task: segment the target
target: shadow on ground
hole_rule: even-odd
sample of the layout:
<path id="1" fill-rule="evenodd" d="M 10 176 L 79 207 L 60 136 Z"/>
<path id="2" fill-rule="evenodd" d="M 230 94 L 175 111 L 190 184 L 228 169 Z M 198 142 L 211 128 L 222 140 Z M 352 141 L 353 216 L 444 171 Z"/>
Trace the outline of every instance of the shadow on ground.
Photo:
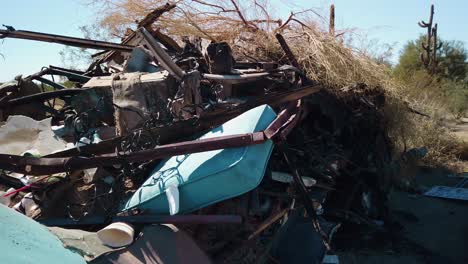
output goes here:
<path id="1" fill-rule="evenodd" d="M 391 235 L 391 246 L 378 250 L 363 250 L 337 253 L 340 257 L 340 263 L 360 263 L 368 264 L 373 263 L 382 264 L 405 263 L 414 264 L 425 263 L 468 263 L 468 202 L 429 197 L 424 196 L 420 192 L 412 193 L 399 190 L 395 190 L 390 195 L 390 210 L 395 223 L 399 226 L 398 231 Z M 420 168 L 414 180 L 415 186 L 422 191 L 436 185 L 454 186 L 462 179 L 448 177 L 449 172 L 439 169 Z"/>

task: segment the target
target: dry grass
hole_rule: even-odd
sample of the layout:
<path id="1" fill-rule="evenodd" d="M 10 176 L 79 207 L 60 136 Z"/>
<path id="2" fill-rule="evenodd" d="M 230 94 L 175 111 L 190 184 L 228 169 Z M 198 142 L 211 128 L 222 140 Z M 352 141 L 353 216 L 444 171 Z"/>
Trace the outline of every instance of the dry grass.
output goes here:
<path id="1" fill-rule="evenodd" d="M 310 78 L 325 84 L 330 87 L 340 87 L 356 83 L 365 83 L 372 87 L 385 86 L 388 79 L 388 69 L 366 56 L 364 52 L 353 50 L 343 44 L 343 39 L 348 32 L 336 32 L 340 37 L 330 36 L 320 23 L 325 20 L 313 10 L 305 10 L 293 13 L 284 21 L 275 17 L 270 4 L 266 1 L 257 0 L 241 1 L 228 0 L 208 1 L 190 0 L 192 1 L 177 1 L 177 7 L 172 11 L 162 16 L 154 26 L 173 37 L 194 36 L 216 41 L 226 41 L 232 46 L 238 57 L 268 61 L 281 59 L 283 54 L 275 37 L 275 33 L 281 33 L 295 53 L 302 68 Z M 104 27 L 115 35 L 122 35 L 126 28 L 135 26 L 134 22 L 156 7 L 163 5 L 167 1 L 157 0 L 95 0 L 94 2 L 101 5 L 100 15 L 105 14 L 99 22 Z"/>
<path id="2" fill-rule="evenodd" d="M 390 82 L 391 86 L 385 86 L 388 96 L 387 103 L 385 109 L 385 115 L 389 125 L 388 132 L 394 143 L 398 152 L 417 147 L 425 146 L 429 150 L 428 154 L 424 159 L 425 164 L 435 166 L 445 166 L 458 170 L 460 162 L 459 157 L 465 153 L 468 146 L 447 128 L 445 123 L 449 114 L 446 103 L 440 99 L 440 89 L 436 81 L 432 80 L 431 77 L 423 73 L 417 73 L 409 80 L 401 81 L 395 79 Z M 408 111 L 408 106 L 430 116 L 430 118 L 419 115 Z"/>
<path id="3" fill-rule="evenodd" d="M 371 87 L 383 87 L 387 85 L 389 73 L 389 69 L 386 66 L 378 64 L 364 53 L 354 51 L 335 38 L 319 30 L 306 29 L 301 32 L 302 36 L 295 36 L 296 33 L 288 32 L 285 36 L 296 55 L 299 55 L 298 60 L 304 70 L 311 79 L 319 81 L 331 87 L 341 87 L 352 84 L 359 83 L 365 83 Z"/>
<path id="4" fill-rule="evenodd" d="M 433 164 L 446 164 L 456 161 L 458 150 L 458 140 L 437 122 L 442 113 L 441 106 L 432 101 L 430 93 L 408 93 L 408 91 L 424 91 L 425 82 L 402 84 L 392 79 L 390 69 L 367 56 L 366 51 L 354 49 L 344 44 L 347 31 L 337 32 L 337 36 L 330 36 L 327 29 L 328 25 L 324 24 L 325 19 L 312 10 L 293 13 L 285 21 L 275 18 L 267 1 L 249 1 L 227 0 L 210 1 L 188 0 L 176 1 L 177 8 L 161 17 L 154 26 L 172 37 L 179 38 L 190 35 L 214 41 L 226 41 L 233 47 L 236 57 L 251 60 L 287 62 L 275 37 L 275 33 L 282 33 L 302 68 L 310 78 L 324 84 L 331 89 L 339 88 L 356 83 L 364 83 L 371 87 L 379 87 L 386 90 L 388 103 L 385 109 L 385 114 L 389 124 L 389 133 L 399 152 L 415 147 L 425 146 L 430 150 L 425 162 Z M 135 22 L 153 9 L 167 2 L 160 0 L 94 0 L 94 4 L 100 5 L 100 25 L 113 34 L 122 36 L 127 27 L 135 27 Z M 431 119 L 408 112 L 408 104 L 413 108 L 429 114 Z M 409 84 L 412 89 L 406 89 Z"/>
<path id="5" fill-rule="evenodd" d="M 403 100 L 397 97 L 387 97 L 387 103 L 384 110 L 386 119 L 388 123 L 388 133 L 396 148 L 396 153 L 401 153 L 412 148 L 423 147 L 428 147 L 428 154 L 423 160 L 427 165 L 442 166 L 448 166 L 457 161 L 461 150 L 461 146 L 460 141 L 447 129 L 439 123 L 442 113 L 437 106 L 436 102 L 427 100 L 425 105 L 422 101 L 413 101 L 412 107 L 428 114 L 432 117 L 428 118 L 408 111 L 408 104 Z"/>

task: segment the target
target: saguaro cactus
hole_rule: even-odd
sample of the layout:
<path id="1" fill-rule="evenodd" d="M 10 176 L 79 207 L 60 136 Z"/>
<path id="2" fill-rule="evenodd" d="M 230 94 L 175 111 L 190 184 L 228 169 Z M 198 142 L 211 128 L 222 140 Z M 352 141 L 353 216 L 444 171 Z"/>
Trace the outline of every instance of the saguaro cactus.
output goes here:
<path id="1" fill-rule="evenodd" d="M 417 24 L 423 28 L 427 28 L 427 32 L 426 41 L 422 43 L 422 47 L 425 52 L 421 53 L 420 56 L 421 61 L 426 69 L 431 73 L 434 73 L 437 67 L 438 62 L 437 61 L 437 50 L 441 48 L 442 43 L 438 43 L 437 34 L 437 23 L 432 27 L 433 22 L 434 10 L 434 5 L 431 5 L 430 15 L 429 22 L 422 21 Z"/>
<path id="2" fill-rule="evenodd" d="M 333 3 L 330 7 L 329 24 L 329 34 L 334 37 L 335 35 L 335 7 Z"/>

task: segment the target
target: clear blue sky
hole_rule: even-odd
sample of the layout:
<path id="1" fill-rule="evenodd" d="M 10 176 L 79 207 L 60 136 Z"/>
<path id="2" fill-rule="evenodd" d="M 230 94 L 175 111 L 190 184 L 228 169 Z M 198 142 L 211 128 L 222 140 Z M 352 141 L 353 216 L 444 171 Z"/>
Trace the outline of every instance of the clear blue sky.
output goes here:
<path id="1" fill-rule="evenodd" d="M 283 17 L 287 17 L 290 9 L 302 7 L 313 7 L 321 9 L 324 15 L 328 13 L 328 6 L 333 2 L 336 7 L 336 26 L 338 30 L 344 28 L 357 28 L 370 39 L 374 39 L 381 43 L 393 44 L 395 54 L 392 61 L 395 61 L 403 44 L 425 32 L 415 24 L 420 20 L 428 18 L 430 4 L 435 3 L 435 20 L 439 25 L 439 35 L 444 39 L 455 39 L 463 41 L 468 48 L 468 31 L 466 27 L 468 20 L 466 13 L 468 9 L 468 0 L 442 0 L 436 1 L 414 0 L 319 0 L 315 1 L 305 0 L 298 1 L 276 0 L 283 2 L 278 11 Z M 13 0 L 1 2 L 0 24 L 12 25 L 17 29 L 46 32 L 81 37 L 78 27 L 94 21 L 94 11 L 90 7 L 83 4 L 86 0 Z M 53 65 L 61 65 L 61 59 L 58 53 L 63 48 L 61 45 L 13 39 L 0 40 L 0 51 L 6 59 L 0 58 L 0 82 L 9 80 L 20 73 L 26 75 L 39 71 L 42 66 Z"/>
<path id="2" fill-rule="evenodd" d="M 82 4 L 85 1 L 79 0 L 6 0 L 1 2 L 0 7 L 1 12 L 0 19 L 0 24 L 10 25 L 17 29 L 36 31 L 81 37 L 79 26 L 93 22 L 93 12 L 89 7 Z M 10 80 L 19 74 L 27 75 L 39 71 L 41 67 L 51 65 L 60 66 L 62 62 L 59 52 L 64 46 L 56 44 L 14 39 L 6 39 L 0 40 L 0 53 L 4 54 L 5 60 L 0 56 L 0 82 Z"/>

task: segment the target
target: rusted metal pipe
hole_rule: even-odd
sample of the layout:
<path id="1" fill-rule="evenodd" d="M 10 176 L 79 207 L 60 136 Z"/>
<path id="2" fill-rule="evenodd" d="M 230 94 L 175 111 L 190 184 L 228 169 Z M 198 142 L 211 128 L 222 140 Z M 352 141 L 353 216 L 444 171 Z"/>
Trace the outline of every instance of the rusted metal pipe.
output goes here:
<path id="1" fill-rule="evenodd" d="M 0 168 L 15 172 L 24 173 L 30 175 L 46 175 L 75 170 L 79 170 L 111 165 L 122 164 L 124 161 L 129 162 L 140 162 L 153 160 L 186 154 L 196 153 L 227 148 L 234 148 L 264 143 L 267 140 L 262 132 L 241 134 L 189 141 L 159 146 L 154 149 L 135 152 L 128 154 L 124 153 L 112 154 L 96 157 L 85 157 L 81 156 L 61 158 L 39 158 L 5 154 L 0 154 Z"/>
<path id="2" fill-rule="evenodd" d="M 49 85 L 56 89 L 60 90 L 64 90 L 68 87 L 66 87 L 60 84 L 54 82 L 45 78 L 41 77 L 36 77 L 36 80 L 41 82 L 41 83 Z"/>
<path id="3" fill-rule="evenodd" d="M 26 104 L 37 101 L 44 101 L 55 98 L 63 96 L 73 95 L 78 94 L 86 90 L 88 90 L 88 88 L 84 89 L 77 88 L 75 89 L 65 89 L 59 90 L 40 93 L 25 96 L 13 99 L 10 100 L 1 105 L 0 104 L 0 109 L 14 106 L 19 105 Z"/>
<path id="4" fill-rule="evenodd" d="M 178 80 L 181 81 L 185 74 L 186 74 L 180 67 L 175 64 L 171 58 L 164 50 L 148 31 L 144 28 L 139 28 L 136 33 L 141 36 L 148 46 L 148 47 L 161 66 L 165 69 L 174 77 Z"/>
<path id="5" fill-rule="evenodd" d="M 281 47 L 285 53 L 288 58 L 288 59 L 293 66 L 299 69 L 300 67 L 300 66 L 297 60 L 286 42 L 283 36 L 279 33 L 278 33 L 275 35 Z"/>
<path id="6" fill-rule="evenodd" d="M 142 20 L 138 22 L 138 27 L 142 27 L 146 28 L 146 27 L 150 26 L 160 17 L 165 13 L 170 11 L 176 7 L 176 5 L 174 4 L 166 3 L 166 4 L 155 9 L 146 15 Z"/>
<path id="7" fill-rule="evenodd" d="M 0 29 L 0 34 L 2 38 L 13 38 L 55 43 L 71 46 L 84 48 L 88 48 L 102 50 L 116 50 L 126 52 L 132 52 L 133 47 L 128 45 L 95 40 L 86 39 L 66 36 L 45 33 L 29 31 L 19 30 L 8 30 Z"/>
<path id="8" fill-rule="evenodd" d="M 232 84 L 239 83 L 247 82 L 256 80 L 267 77 L 271 74 L 267 72 L 263 72 L 265 73 L 253 73 L 249 74 L 231 75 L 211 74 L 203 74 L 204 78 L 209 80 L 218 81 L 228 82 Z"/>

